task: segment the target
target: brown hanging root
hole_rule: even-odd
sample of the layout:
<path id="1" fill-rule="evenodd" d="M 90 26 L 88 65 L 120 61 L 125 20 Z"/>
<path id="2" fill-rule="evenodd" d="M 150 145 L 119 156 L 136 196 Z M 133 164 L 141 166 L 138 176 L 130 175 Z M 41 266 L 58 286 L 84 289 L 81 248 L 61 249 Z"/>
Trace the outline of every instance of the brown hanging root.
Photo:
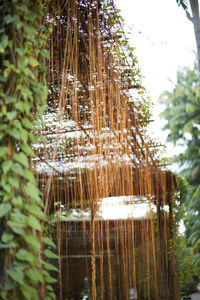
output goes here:
<path id="1" fill-rule="evenodd" d="M 84 284 L 84 290 L 90 299 L 119 299 L 133 299 L 137 292 L 138 299 L 159 300 L 179 299 L 179 294 L 176 274 L 174 239 L 173 196 L 176 185 L 170 172 L 162 171 L 155 150 L 156 145 L 145 135 L 145 127 L 148 122 L 147 118 L 140 108 L 145 97 L 139 93 L 144 92 L 138 82 L 135 57 L 121 59 L 126 50 L 124 46 L 119 44 L 119 39 L 123 40 L 123 34 L 119 34 L 116 30 L 123 31 L 120 24 L 112 26 L 112 14 L 116 11 L 111 0 L 107 2 L 111 4 L 103 11 L 103 2 L 98 0 L 83 0 L 79 1 L 69 0 L 55 0 L 49 2 L 48 19 L 54 22 L 52 35 L 49 42 L 50 50 L 49 74 L 48 79 L 49 89 L 48 106 L 42 131 L 46 138 L 46 143 L 36 151 L 41 159 L 35 165 L 38 175 L 39 185 L 44 194 L 46 214 L 60 213 L 63 218 L 58 218 L 56 223 L 59 260 L 60 299 L 70 298 L 81 299 L 78 289 Z M 150 208 L 155 205 L 155 211 L 150 210 L 148 217 L 137 219 L 130 214 L 123 219 L 123 212 L 128 206 L 130 212 L 137 203 L 147 203 Z M 103 200 L 109 197 L 116 197 L 111 204 L 103 205 L 106 210 L 110 209 L 110 219 L 104 220 L 99 212 Z M 124 198 L 124 205 L 119 204 L 120 196 L 129 196 L 133 198 Z M 117 206 L 121 210 L 121 216 L 113 216 Z M 133 87 L 133 94 L 128 94 L 130 86 Z M 172 242 L 172 250 L 169 249 L 169 238 Z M 80 261 L 80 271 L 76 271 Z M 72 215 L 80 213 L 78 218 Z M 169 213 L 165 210 L 169 206 Z"/>

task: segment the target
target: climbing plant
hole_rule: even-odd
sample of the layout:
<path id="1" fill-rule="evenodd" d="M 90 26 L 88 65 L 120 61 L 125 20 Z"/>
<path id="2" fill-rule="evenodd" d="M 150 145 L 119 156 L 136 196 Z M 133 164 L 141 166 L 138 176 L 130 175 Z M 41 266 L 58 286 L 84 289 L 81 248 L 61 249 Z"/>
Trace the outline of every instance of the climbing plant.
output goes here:
<path id="1" fill-rule="evenodd" d="M 43 225 L 45 221 L 45 216 L 42 210 L 43 205 L 32 167 L 32 159 L 35 155 L 31 145 L 37 142 L 35 131 L 37 127 L 37 121 L 44 111 L 47 96 L 46 75 L 46 61 L 49 57 L 47 46 L 48 30 L 42 21 L 45 9 L 46 1 L 10 0 L 12 1 L 1 1 L 0 8 L 0 105 L 0 226 L 0 246 L 1 250 L 0 255 L 1 273 L 0 277 L 1 297 L 5 299 L 55 299 L 55 295 L 50 284 L 56 281 L 49 275 L 48 270 L 55 270 L 55 267 L 44 261 L 44 257 L 53 258 L 57 256 L 47 248 L 49 246 L 56 247 L 49 238 L 43 238 Z M 43 254 L 40 247 L 43 243 L 47 246 Z"/>

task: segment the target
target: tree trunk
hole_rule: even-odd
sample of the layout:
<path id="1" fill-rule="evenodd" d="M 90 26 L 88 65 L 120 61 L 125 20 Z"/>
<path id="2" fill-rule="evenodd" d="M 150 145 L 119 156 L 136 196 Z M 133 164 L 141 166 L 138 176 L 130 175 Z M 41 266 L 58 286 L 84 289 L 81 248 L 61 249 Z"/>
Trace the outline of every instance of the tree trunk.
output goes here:
<path id="1" fill-rule="evenodd" d="M 190 5 L 192 12 L 192 18 L 194 29 L 195 37 L 196 41 L 197 51 L 198 65 L 199 71 L 200 73 L 200 22 L 199 9 L 199 5 L 198 0 L 190 0 Z"/>

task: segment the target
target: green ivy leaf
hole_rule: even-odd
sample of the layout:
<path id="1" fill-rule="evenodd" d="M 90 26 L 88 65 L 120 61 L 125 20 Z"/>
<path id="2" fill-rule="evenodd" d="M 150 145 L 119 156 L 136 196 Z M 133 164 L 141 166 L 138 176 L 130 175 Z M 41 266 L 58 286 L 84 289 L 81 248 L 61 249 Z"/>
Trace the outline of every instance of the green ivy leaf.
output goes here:
<path id="1" fill-rule="evenodd" d="M 25 145 L 27 143 L 28 139 L 28 134 L 27 130 L 23 129 L 21 129 L 21 139 L 24 143 Z"/>
<path id="2" fill-rule="evenodd" d="M 50 271 L 54 271 L 59 272 L 57 268 L 53 265 L 49 263 L 45 263 L 44 266 L 46 270 Z"/>
<path id="3" fill-rule="evenodd" d="M 0 218 L 1 218 L 7 214 L 12 209 L 12 205 L 9 203 L 4 203 L 0 204 Z"/>
<path id="4" fill-rule="evenodd" d="M 26 261 L 30 263 L 34 263 L 35 262 L 35 258 L 33 254 L 30 252 L 24 249 L 19 249 L 16 254 L 17 259 L 22 261 Z"/>
<path id="5" fill-rule="evenodd" d="M 11 192 L 10 185 L 9 184 L 5 184 L 4 183 L 3 188 L 7 193 L 9 196 Z"/>
<path id="6" fill-rule="evenodd" d="M 29 267 L 30 267 L 28 263 L 27 262 L 19 261 L 16 260 L 14 264 L 16 269 L 23 271 Z"/>
<path id="7" fill-rule="evenodd" d="M 31 129 L 32 131 L 33 126 L 29 119 L 27 118 L 23 118 L 22 121 L 23 126 L 28 129 Z"/>
<path id="8" fill-rule="evenodd" d="M 2 164 L 2 169 L 5 174 L 8 173 L 8 172 L 11 168 L 13 164 L 14 163 L 10 160 L 6 161 L 5 160 Z"/>
<path id="9" fill-rule="evenodd" d="M 24 186 L 25 191 L 27 195 L 34 199 L 38 202 L 40 202 L 41 201 L 40 196 L 40 192 L 38 188 L 33 184 L 30 182 L 28 182 L 26 186 Z"/>
<path id="10" fill-rule="evenodd" d="M 19 15 L 15 15 L 7 14 L 8 15 L 4 16 L 4 21 L 7 25 L 8 24 L 17 20 L 18 16 Z"/>
<path id="11" fill-rule="evenodd" d="M 0 43 L 0 53 L 4 53 L 6 46 L 7 48 L 8 42 L 8 36 L 4 34 L 3 33 Z"/>
<path id="12" fill-rule="evenodd" d="M 35 284 L 39 282 L 44 283 L 44 280 L 42 276 L 40 271 L 36 268 L 31 268 L 27 270 L 26 271 L 26 275 L 31 279 L 34 284 Z"/>
<path id="13" fill-rule="evenodd" d="M 5 284 L 5 291 L 13 290 L 16 286 L 16 284 L 7 282 Z M 3 299 L 4 299 L 4 298 L 3 297 Z M 5 299 L 6 299 L 6 298 L 5 297 Z"/>
<path id="14" fill-rule="evenodd" d="M 7 223 L 8 225 L 14 233 L 18 234 L 23 236 L 25 233 L 24 228 L 24 224 L 20 224 L 17 222 L 12 221 L 8 221 Z"/>
<path id="15" fill-rule="evenodd" d="M 42 271 L 43 276 L 47 277 L 50 276 L 48 272 L 44 269 Z"/>
<path id="16" fill-rule="evenodd" d="M 15 95 L 13 96 L 7 96 L 3 99 L 5 99 L 5 103 L 8 104 L 13 103 L 17 101 L 17 96 Z"/>
<path id="17" fill-rule="evenodd" d="M 54 300 L 56 300 L 56 296 L 54 292 L 50 292 L 52 293 L 49 293 L 49 296 Z"/>
<path id="18" fill-rule="evenodd" d="M 15 269 L 9 269 L 11 270 L 7 270 L 8 275 L 15 281 L 21 284 L 25 283 L 24 282 L 24 274 L 21 270 Z"/>
<path id="19" fill-rule="evenodd" d="M 47 258 L 54 259 L 58 259 L 59 258 L 57 254 L 54 253 L 48 249 L 46 249 L 45 248 L 44 253 Z"/>
<path id="20" fill-rule="evenodd" d="M 57 280 L 50 276 L 49 276 L 45 278 L 45 281 L 48 283 L 52 284 L 57 282 Z"/>
<path id="21" fill-rule="evenodd" d="M 9 67 L 5 69 L 3 73 L 5 77 L 8 77 L 10 74 L 12 70 L 12 69 L 13 68 Z"/>
<path id="22" fill-rule="evenodd" d="M 25 102 L 21 101 L 16 104 L 16 109 L 23 113 L 24 113 L 25 110 L 24 103 Z"/>
<path id="23" fill-rule="evenodd" d="M 28 134 L 30 139 L 32 143 L 36 143 L 37 141 L 37 139 L 30 131 L 29 134 Z"/>
<path id="24" fill-rule="evenodd" d="M 4 132 L 1 132 L 0 135 L 0 142 L 2 140 L 5 135 Z M 0 148 L 1 148 L 1 147 L 0 146 Z"/>
<path id="25" fill-rule="evenodd" d="M 12 198 L 12 204 L 17 208 L 21 209 L 23 206 L 23 200 L 21 196 L 17 196 L 17 197 Z"/>
<path id="26" fill-rule="evenodd" d="M 34 30 L 36 29 L 31 26 L 27 26 L 29 25 L 25 26 L 25 28 L 24 28 L 29 37 L 34 36 L 36 35 L 34 34 L 37 34 L 36 30 Z"/>
<path id="27" fill-rule="evenodd" d="M 7 125 L 7 124 L 0 123 L 0 128 L 1 132 L 5 130 L 6 131 L 8 126 Z"/>
<path id="28" fill-rule="evenodd" d="M 48 59 L 50 59 L 50 56 L 49 51 L 48 51 L 44 49 L 42 49 L 41 52 L 40 52 L 42 56 Z"/>
<path id="29" fill-rule="evenodd" d="M 19 188 L 19 179 L 16 177 L 9 177 L 8 181 L 10 185 L 17 189 Z"/>
<path id="30" fill-rule="evenodd" d="M 5 156 L 8 152 L 8 147 L 4 146 L 0 147 L 0 157 L 1 157 Z"/>
<path id="31" fill-rule="evenodd" d="M 24 299 L 29 300 L 39 300 L 38 293 L 37 289 L 28 285 L 22 284 L 24 285 L 21 285 L 20 289 L 24 297 Z"/>
<path id="32" fill-rule="evenodd" d="M 16 248 L 16 243 L 13 241 L 11 241 L 5 244 L 0 243 L 0 249 L 15 248 Z"/>
<path id="33" fill-rule="evenodd" d="M 21 140 L 21 136 L 20 131 L 15 128 L 11 128 L 13 129 L 10 129 L 7 131 L 9 135 L 18 140 Z"/>
<path id="34" fill-rule="evenodd" d="M 22 176 L 26 177 L 24 176 L 25 170 L 23 170 L 22 166 L 18 163 L 14 163 L 16 164 L 13 164 L 11 168 L 13 172 L 21 176 Z"/>
<path id="35" fill-rule="evenodd" d="M 26 205 L 25 206 L 26 210 L 32 213 L 33 214 L 37 217 L 38 217 L 43 220 L 44 218 L 45 220 L 46 216 L 42 211 L 40 207 L 34 203 Z"/>
<path id="36" fill-rule="evenodd" d="M 23 165 L 25 168 L 29 168 L 29 164 L 28 160 L 26 156 L 23 152 L 19 152 L 21 153 L 15 153 L 13 157 L 16 161 Z"/>
<path id="37" fill-rule="evenodd" d="M 29 65 L 32 67 L 36 67 L 40 64 L 39 63 L 35 58 L 31 57 L 29 59 Z"/>
<path id="38" fill-rule="evenodd" d="M 8 112 L 6 115 L 6 119 L 4 120 L 9 121 L 10 121 L 16 118 L 17 114 L 17 112 Z"/>
<path id="39" fill-rule="evenodd" d="M 22 130 L 22 126 L 20 121 L 19 120 L 15 120 L 15 123 L 14 121 L 13 126 L 18 129 L 19 129 L 20 132 Z"/>
<path id="40" fill-rule="evenodd" d="M 23 144 L 22 146 L 21 144 L 21 148 L 23 151 L 24 152 L 28 155 L 33 156 L 31 157 L 35 157 L 35 154 L 32 148 L 27 144 Z"/>
<path id="41" fill-rule="evenodd" d="M 28 225 L 33 228 L 39 231 L 43 230 L 42 229 L 40 224 L 36 217 L 32 215 L 29 215 L 27 221 Z"/>
<path id="42" fill-rule="evenodd" d="M 49 291 L 53 291 L 53 289 L 51 285 L 47 285 L 46 287 Z"/>
<path id="43" fill-rule="evenodd" d="M 3 115 L 6 115 L 7 113 L 7 106 L 3 105 L 2 107 L 2 111 Z"/>
<path id="44" fill-rule="evenodd" d="M 3 243 L 7 243 L 12 241 L 14 237 L 14 235 L 12 233 L 4 232 L 1 239 Z"/>
<path id="45" fill-rule="evenodd" d="M 56 249 L 56 245 L 55 244 L 51 239 L 47 237 L 43 237 L 43 240 L 45 244 L 54 248 L 55 249 Z"/>
<path id="46" fill-rule="evenodd" d="M 21 226 L 25 227 L 26 225 L 27 217 L 23 212 L 16 208 L 14 209 L 13 210 L 11 216 L 11 220 L 15 222 L 18 222 L 20 226 Z"/>
<path id="47" fill-rule="evenodd" d="M 46 140 L 44 136 L 43 135 L 39 135 L 39 137 L 40 141 L 44 143 Z"/>
<path id="48" fill-rule="evenodd" d="M 24 235 L 24 238 L 27 243 L 37 251 L 39 252 L 40 250 L 40 244 L 36 235 L 35 235 L 31 232 L 28 234 Z"/>
<path id="49" fill-rule="evenodd" d="M 30 170 L 26 169 L 24 171 L 24 177 L 29 180 L 34 184 L 36 183 L 36 182 L 35 178 L 33 174 Z"/>

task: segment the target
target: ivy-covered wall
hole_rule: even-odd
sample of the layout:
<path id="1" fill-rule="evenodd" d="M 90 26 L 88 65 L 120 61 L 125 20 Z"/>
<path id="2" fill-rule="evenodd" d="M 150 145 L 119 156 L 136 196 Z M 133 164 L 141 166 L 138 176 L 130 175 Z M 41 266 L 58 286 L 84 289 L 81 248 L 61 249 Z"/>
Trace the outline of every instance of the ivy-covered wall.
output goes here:
<path id="1" fill-rule="evenodd" d="M 46 61 L 49 57 L 47 46 L 48 30 L 42 21 L 44 17 L 46 1 L 13 0 L 0 2 L 0 266 L 1 270 L 0 275 L 1 298 L 6 299 L 56 299 L 50 284 L 55 281 L 49 274 L 47 270 L 55 268 L 43 260 L 44 256 L 51 257 L 55 256 L 48 248 L 42 253 L 41 248 L 43 243 L 52 244 L 51 240 L 47 238 L 43 239 L 43 225 L 46 219 L 41 209 L 43 205 L 31 164 L 34 154 L 31 145 L 38 142 L 33 129 L 38 127 L 36 122 L 44 110 L 47 96 L 46 73 Z"/>

